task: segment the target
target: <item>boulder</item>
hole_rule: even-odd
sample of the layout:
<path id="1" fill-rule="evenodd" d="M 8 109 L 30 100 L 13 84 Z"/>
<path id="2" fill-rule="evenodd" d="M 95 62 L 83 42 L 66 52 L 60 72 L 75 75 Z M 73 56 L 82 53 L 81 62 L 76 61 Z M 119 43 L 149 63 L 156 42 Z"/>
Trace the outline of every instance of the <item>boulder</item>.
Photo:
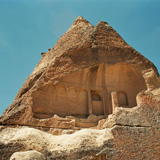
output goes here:
<path id="1" fill-rule="evenodd" d="M 27 151 L 23 152 L 16 152 L 11 156 L 10 160 L 45 160 L 45 159 L 41 153 L 37 151 Z"/>

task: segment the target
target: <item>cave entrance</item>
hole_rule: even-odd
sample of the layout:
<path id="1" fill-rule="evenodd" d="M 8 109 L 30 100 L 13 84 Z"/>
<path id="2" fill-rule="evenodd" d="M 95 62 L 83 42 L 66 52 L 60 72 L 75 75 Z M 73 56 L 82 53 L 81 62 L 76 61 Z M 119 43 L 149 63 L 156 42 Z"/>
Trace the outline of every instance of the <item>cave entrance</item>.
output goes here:
<path id="1" fill-rule="evenodd" d="M 104 115 L 104 112 L 102 102 L 102 93 L 99 91 L 95 90 L 91 90 L 91 94 L 92 104 L 92 112 L 93 114 L 98 116 L 99 115 Z"/>
<path id="2" fill-rule="evenodd" d="M 117 95 L 117 96 L 119 107 L 126 107 L 130 104 L 128 104 L 128 99 L 127 94 L 123 91 L 119 91 Z"/>

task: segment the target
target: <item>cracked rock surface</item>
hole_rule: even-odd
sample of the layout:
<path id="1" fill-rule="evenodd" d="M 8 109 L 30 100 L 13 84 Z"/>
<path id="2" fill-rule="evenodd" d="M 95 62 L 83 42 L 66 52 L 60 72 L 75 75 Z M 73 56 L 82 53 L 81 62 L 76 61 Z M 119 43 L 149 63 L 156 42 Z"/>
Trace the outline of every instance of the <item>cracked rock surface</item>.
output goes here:
<path id="1" fill-rule="evenodd" d="M 95 27 L 82 17 L 78 17 L 71 27 L 57 42 L 55 46 L 46 53 L 42 53 L 42 58 L 32 73 L 27 79 L 18 93 L 14 101 L 6 110 L 0 118 L 0 160 L 160 160 L 160 80 L 158 72 L 153 64 L 125 42 L 116 31 L 105 22 L 100 22 Z M 69 115 L 62 117 L 52 113 L 57 102 L 57 95 L 54 103 L 50 103 L 53 99 L 53 91 L 56 85 L 61 85 L 60 80 L 69 75 L 76 73 L 82 73 L 86 75 L 92 75 L 90 71 L 95 73 L 90 79 L 91 83 L 95 77 L 99 77 L 102 75 L 95 71 L 96 66 L 99 66 L 99 72 L 104 69 L 115 64 L 121 64 L 126 70 L 127 77 L 134 77 L 140 73 L 144 77 L 134 81 L 141 88 L 140 79 L 144 80 L 145 87 L 140 90 L 135 84 L 130 92 L 133 92 L 134 88 L 139 89 L 134 98 L 137 105 L 129 108 L 116 106 L 118 104 L 113 102 L 114 110 L 109 103 L 106 108 L 108 110 L 107 114 L 101 115 L 96 115 L 89 113 L 87 118 L 79 119 Z M 37 104 L 35 109 L 40 109 L 38 118 L 34 109 L 34 103 Z M 64 110 L 71 111 L 66 109 L 69 101 L 64 101 L 63 106 L 65 104 Z M 95 84 L 103 82 L 102 79 L 95 79 Z M 136 68 L 130 72 L 126 69 L 130 66 Z M 132 79 L 126 79 L 129 81 L 121 81 L 127 83 Z M 67 97 L 62 94 L 62 100 Z M 115 75 L 111 80 L 117 79 Z M 82 82 L 82 77 L 77 80 Z M 116 86 L 108 86 L 112 89 Z M 69 78 L 70 81 L 74 80 L 74 78 Z M 88 80 L 87 82 L 83 87 L 88 85 Z M 116 73 L 119 74 L 119 67 Z M 108 96 L 108 101 L 112 98 Z M 88 93 L 92 90 L 87 89 Z M 105 91 L 108 90 L 103 86 Z M 138 71 L 133 75 L 134 71 Z M 61 108 L 61 105 L 56 108 Z M 113 74 L 111 71 L 109 75 Z M 71 89 L 75 87 L 70 86 Z M 72 95 L 71 100 L 74 99 Z M 84 78 L 87 80 L 90 78 Z"/>
<path id="2" fill-rule="evenodd" d="M 53 135 L 39 130 L 27 127 L 20 127 L 15 128 L 11 127 L 6 127 L 2 126 L 0 134 L 0 151 L 1 159 L 4 160 L 21 155 L 25 155 L 26 151 L 30 151 L 35 150 L 39 153 L 40 152 L 42 157 L 46 157 L 43 159 L 52 160 L 52 159 L 59 160 L 75 160 L 79 159 L 92 160 L 106 159 L 113 160 L 126 160 L 130 159 L 135 160 L 149 160 L 153 159 L 158 160 L 160 156 L 160 129 L 159 125 L 160 121 L 160 107 L 153 108 L 154 103 L 150 104 L 150 106 L 142 103 L 138 106 L 130 109 L 124 108 L 117 108 L 113 114 L 108 117 L 103 124 L 100 129 L 83 129 L 72 134 L 66 134 L 58 136 Z M 149 96 L 149 94 L 144 94 L 143 92 L 143 96 Z M 156 99 L 159 105 L 158 99 Z"/>

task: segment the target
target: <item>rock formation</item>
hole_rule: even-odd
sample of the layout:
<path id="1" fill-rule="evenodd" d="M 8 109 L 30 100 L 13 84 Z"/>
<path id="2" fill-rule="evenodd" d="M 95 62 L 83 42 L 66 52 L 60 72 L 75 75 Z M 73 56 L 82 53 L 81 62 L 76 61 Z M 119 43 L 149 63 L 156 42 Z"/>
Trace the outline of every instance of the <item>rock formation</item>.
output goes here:
<path id="1" fill-rule="evenodd" d="M 49 49 L 47 53 L 42 52 L 42 59 L 35 68 L 33 72 L 27 79 L 18 93 L 13 102 L 5 111 L 0 119 L 1 130 L 0 135 L 0 155 L 2 160 L 15 159 L 25 159 L 33 157 L 39 159 L 56 160 L 60 159 L 73 160 L 81 159 L 86 160 L 103 160 L 107 159 L 111 160 L 146 159 L 153 159 L 158 160 L 160 156 L 160 85 L 160 80 L 158 72 L 155 66 L 147 59 L 126 43 L 118 33 L 106 22 L 99 22 L 95 27 L 82 17 L 78 17 L 68 31 L 59 39 L 54 47 Z"/>

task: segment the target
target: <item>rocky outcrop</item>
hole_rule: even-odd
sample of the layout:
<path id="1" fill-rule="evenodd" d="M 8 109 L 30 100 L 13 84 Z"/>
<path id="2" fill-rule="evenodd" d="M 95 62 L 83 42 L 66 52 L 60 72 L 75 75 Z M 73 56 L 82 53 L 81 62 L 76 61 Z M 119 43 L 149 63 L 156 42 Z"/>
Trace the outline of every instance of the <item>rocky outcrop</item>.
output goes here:
<path id="1" fill-rule="evenodd" d="M 91 160 L 103 160 L 107 159 L 112 160 L 120 160 L 137 159 L 141 160 L 146 159 L 154 159 L 158 160 L 160 155 L 159 149 L 160 145 L 160 129 L 159 125 L 160 121 L 160 109 L 157 105 L 160 99 L 156 98 L 156 102 L 152 100 L 152 105 L 147 105 L 148 101 L 142 103 L 138 106 L 130 109 L 126 108 L 116 108 L 115 112 L 111 115 L 110 115 L 108 119 L 104 119 L 105 122 L 101 125 L 101 129 L 83 129 L 74 133 L 70 134 L 66 134 L 57 136 L 35 129 L 27 127 L 18 127 L 14 128 L 10 126 L 1 128 L 0 137 L 0 142 L 1 146 L 0 153 L 2 160 L 6 160 L 10 157 L 16 157 L 20 155 L 28 155 L 26 151 L 32 152 L 30 151 L 35 150 L 41 153 L 47 160 L 55 159 L 78 160 L 76 159 Z M 150 96 L 146 94 L 143 93 L 144 96 Z M 157 96 L 151 95 L 155 98 Z"/>
<path id="2" fill-rule="evenodd" d="M 80 159 L 85 160 L 126 160 L 131 159 L 148 160 L 153 159 L 158 160 L 160 156 L 160 137 L 160 80 L 158 72 L 155 66 L 147 59 L 126 43 L 118 33 L 106 22 L 99 22 L 95 27 L 82 17 L 78 17 L 68 31 L 59 39 L 54 47 L 49 49 L 47 53 L 42 52 L 42 59 L 35 68 L 33 72 L 27 79 L 18 93 L 14 101 L 5 111 L 0 119 L 0 159 L 5 160 L 27 159 L 66 160 L 76 160 Z"/>
<path id="3" fill-rule="evenodd" d="M 160 82 L 157 70 L 153 64 L 125 42 L 117 32 L 106 22 L 99 22 L 95 27 L 82 17 L 78 17 L 70 28 L 57 42 L 55 46 L 46 53 L 42 52 L 42 58 L 30 76 L 29 76 L 20 90 L 12 104 L 7 108 L 0 119 L 0 124 L 23 125 L 38 127 L 44 127 L 64 129 L 72 129 L 77 130 L 84 127 L 92 127 L 97 125 L 99 120 L 105 118 L 114 111 L 114 100 L 111 95 L 113 91 L 119 99 L 117 105 L 121 106 L 125 106 L 130 108 L 136 106 L 136 95 L 143 90 L 147 89 L 152 90 L 159 87 Z M 95 122 L 95 118 L 91 119 L 90 117 L 97 117 Z"/>

